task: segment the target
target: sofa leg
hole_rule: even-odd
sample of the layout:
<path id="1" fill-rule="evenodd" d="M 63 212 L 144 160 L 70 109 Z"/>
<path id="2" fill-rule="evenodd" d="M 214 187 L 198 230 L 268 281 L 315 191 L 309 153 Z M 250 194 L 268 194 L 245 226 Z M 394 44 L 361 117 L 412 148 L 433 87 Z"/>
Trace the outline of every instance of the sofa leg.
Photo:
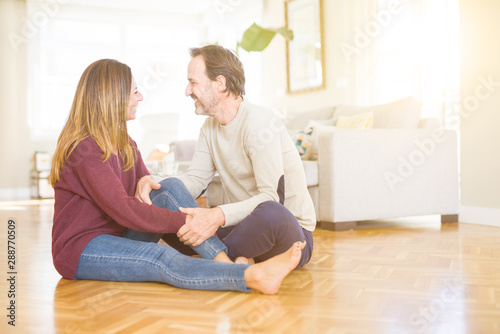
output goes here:
<path id="1" fill-rule="evenodd" d="M 442 224 L 449 223 L 454 223 L 458 222 L 458 214 L 454 214 L 450 215 L 441 215 L 441 222 Z"/>
<path id="2" fill-rule="evenodd" d="M 334 231 L 338 231 L 355 230 L 357 226 L 357 222 L 355 221 L 341 222 L 334 223 L 334 222 L 321 221 L 319 226 L 323 229 Z"/>

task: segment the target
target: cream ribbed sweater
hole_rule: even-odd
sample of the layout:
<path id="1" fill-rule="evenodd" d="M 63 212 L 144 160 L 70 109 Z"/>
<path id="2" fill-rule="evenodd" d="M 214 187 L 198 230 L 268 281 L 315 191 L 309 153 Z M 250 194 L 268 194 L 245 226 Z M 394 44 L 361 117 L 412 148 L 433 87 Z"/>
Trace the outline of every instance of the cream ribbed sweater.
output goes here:
<path id="1" fill-rule="evenodd" d="M 186 186 L 195 199 L 206 189 L 216 172 L 219 174 L 225 194 L 224 204 L 220 206 L 225 215 L 226 226 L 236 225 L 254 210 L 257 205 L 268 200 L 280 201 L 278 190 L 279 181 L 284 175 L 284 205 L 297 219 L 304 229 L 313 231 L 316 224 L 314 205 L 307 189 L 305 174 L 301 160 L 293 142 L 284 124 L 272 111 L 245 101 L 240 104 L 236 117 L 228 124 L 223 126 L 213 117 L 208 118 L 201 129 L 198 144 L 187 173 L 178 177 Z"/>

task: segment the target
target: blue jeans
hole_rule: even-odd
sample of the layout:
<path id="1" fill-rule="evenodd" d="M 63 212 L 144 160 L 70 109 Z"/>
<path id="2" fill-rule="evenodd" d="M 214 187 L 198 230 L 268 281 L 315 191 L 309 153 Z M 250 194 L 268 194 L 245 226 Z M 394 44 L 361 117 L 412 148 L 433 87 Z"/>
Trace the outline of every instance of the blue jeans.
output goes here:
<path id="1" fill-rule="evenodd" d="M 204 290 L 225 290 L 248 291 L 244 279 L 244 272 L 250 265 L 217 262 L 212 260 L 217 254 L 228 249 L 216 236 L 211 237 L 201 245 L 194 248 L 203 258 L 194 258 L 183 255 L 168 245 L 158 244 L 161 234 L 134 231 L 129 229 L 123 236 L 101 235 L 92 239 L 81 254 L 75 278 L 82 279 L 117 281 L 150 281 L 163 282 L 181 288 Z M 160 189 L 151 192 L 150 196 L 154 205 L 177 212 L 179 207 L 195 207 L 196 203 L 180 180 L 173 178 L 162 180 Z"/>

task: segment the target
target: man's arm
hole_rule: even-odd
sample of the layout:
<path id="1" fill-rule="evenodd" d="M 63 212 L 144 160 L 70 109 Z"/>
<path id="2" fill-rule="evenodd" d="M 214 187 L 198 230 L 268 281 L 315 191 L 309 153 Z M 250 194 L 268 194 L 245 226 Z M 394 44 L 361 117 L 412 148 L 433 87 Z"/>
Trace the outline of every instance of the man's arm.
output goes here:
<path id="1" fill-rule="evenodd" d="M 208 123 L 209 118 L 202 127 L 194 154 L 186 173 L 175 177 L 182 181 L 188 190 L 195 199 L 199 197 L 206 188 L 207 188 L 215 174 L 215 168 L 210 149 L 210 145 L 206 131 L 210 131 Z"/>
<path id="2" fill-rule="evenodd" d="M 186 245 L 194 245 L 190 242 L 201 242 L 212 236 L 218 227 L 225 225 L 236 225 L 253 211 L 257 205 L 265 201 L 273 200 L 278 202 L 280 199 L 278 192 L 278 188 L 284 174 L 283 155 L 281 140 L 280 128 L 269 126 L 270 122 L 268 119 L 263 122 L 257 122 L 250 126 L 251 131 L 246 134 L 246 139 L 244 139 L 244 148 L 251 161 L 254 172 L 255 182 L 257 189 L 257 195 L 236 203 L 225 204 L 211 210 L 215 211 L 195 210 L 193 213 L 193 218 L 190 225 L 186 225 L 177 232 L 179 237 Z M 267 136 L 262 136 L 259 131 L 266 131 Z M 219 172 L 231 174 L 231 171 L 219 171 Z M 274 131 L 269 132 L 270 128 Z M 200 224 L 200 227 L 194 227 Z"/>
<path id="3" fill-rule="evenodd" d="M 224 225 L 225 219 L 223 211 L 217 207 L 212 209 L 196 208 L 178 208 L 182 213 L 186 213 L 190 219 L 186 221 L 186 224 L 181 227 L 177 233 L 177 235 L 181 242 L 191 246 L 196 247 L 215 234 L 218 228 Z"/>

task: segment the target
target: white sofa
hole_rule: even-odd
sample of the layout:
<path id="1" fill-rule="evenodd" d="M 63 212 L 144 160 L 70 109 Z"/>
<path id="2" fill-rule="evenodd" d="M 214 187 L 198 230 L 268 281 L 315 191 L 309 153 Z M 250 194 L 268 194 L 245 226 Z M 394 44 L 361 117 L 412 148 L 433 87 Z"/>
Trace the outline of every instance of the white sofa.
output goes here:
<path id="1" fill-rule="evenodd" d="M 314 202 L 317 218 L 321 228 L 336 230 L 356 229 L 356 221 L 383 219 L 410 216 L 438 214 L 442 216 L 442 222 L 458 222 L 459 191 L 458 180 L 457 137 L 455 131 L 443 130 L 438 119 L 420 119 L 421 103 L 411 98 L 406 98 L 390 103 L 366 108 L 349 106 L 337 106 L 301 113 L 285 122 L 293 137 L 299 132 L 311 132 L 307 150 L 302 159 L 309 192 Z M 171 147 L 175 152 L 182 170 L 187 169 L 197 141 L 172 142 Z M 209 207 L 224 204 L 224 193 L 220 181 L 216 175 L 206 192 Z M 368 113 L 370 122 L 361 122 L 363 126 L 370 125 L 372 129 L 340 129 L 332 125 L 341 118 L 349 120 Z"/>
<path id="2" fill-rule="evenodd" d="M 322 228 L 337 230 L 356 229 L 356 221 L 381 219 L 421 215 L 440 214 L 443 222 L 458 221 L 459 191 L 458 181 L 457 136 L 455 131 L 443 130 L 437 119 L 420 119 L 421 103 L 411 98 L 407 98 L 387 104 L 365 108 L 340 106 L 302 113 L 287 122 L 288 129 L 293 133 L 305 128 L 311 132 L 306 158 L 303 162 L 310 193 L 314 201 L 318 220 Z M 343 121 L 369 114 L 371 129 L 339 129 L 331 125 L 342 117 Z"/>

